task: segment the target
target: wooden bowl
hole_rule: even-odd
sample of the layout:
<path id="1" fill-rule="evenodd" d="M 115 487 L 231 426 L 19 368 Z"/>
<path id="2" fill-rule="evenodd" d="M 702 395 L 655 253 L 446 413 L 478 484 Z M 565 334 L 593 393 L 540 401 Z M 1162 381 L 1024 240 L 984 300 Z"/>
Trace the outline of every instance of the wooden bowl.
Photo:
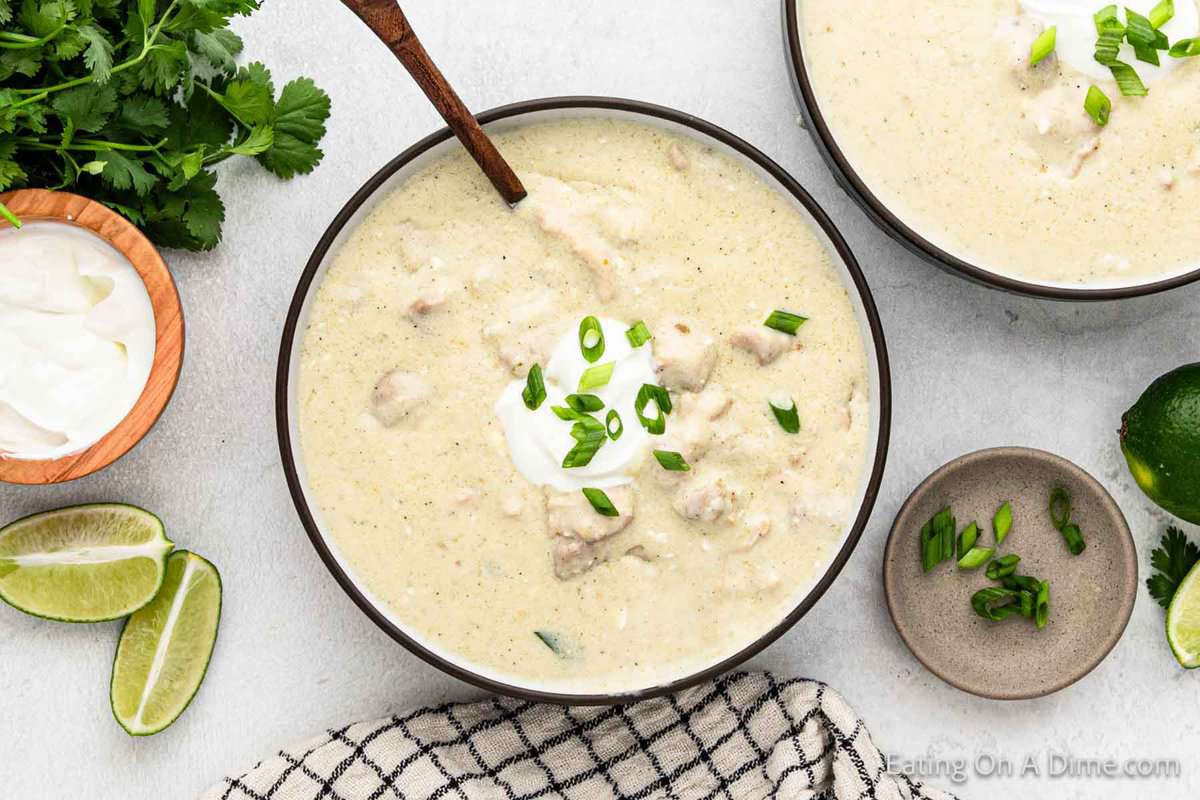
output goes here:
<path id="1" fill-rule="evenodd" d="M 156 348 L 148 380 L 137 402 L 120 423 L 97 442 L 84 450 L 52 460 L 21 459 L 0 457 L 0 481 L 19 484 L 48 484 L 68 481 L 83 477 L 106 467 L 132 449 L 157 421 L 173 394 L 181 369 L 184 345 L 184 325 L 180 300 L 169 270 L 155 247 L 132 223 L 102 204 L 75 194 L 38 189 L 27 189 L 0 194 L 0 200 L 23 221 L 55 221 L 71 224 L 95 233 L 126 257 L 141 276 L 149 295 L 156 323 Z M 9 227 L 1 219 L 0 227 Z"/>

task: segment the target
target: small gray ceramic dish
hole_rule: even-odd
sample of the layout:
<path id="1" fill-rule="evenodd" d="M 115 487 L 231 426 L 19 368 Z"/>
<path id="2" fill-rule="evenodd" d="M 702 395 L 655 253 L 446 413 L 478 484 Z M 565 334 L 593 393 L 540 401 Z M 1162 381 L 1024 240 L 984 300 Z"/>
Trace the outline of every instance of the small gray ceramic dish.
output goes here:
<path id="1" fill-rule="evenodd" d="M 887 543 L 884 562 L 884 585 L 889 611 L 902 639 L 921 663 L 941 679 L 962 690 L 991 699 L 1016 700 L 1044 696 L 1063 689 L 1090 673 L 1118 643 L 1130 618 L 1137 595 L 1138 562 L 1130 529 L 1119 507 L 1102 485 L 1080 467 L 1054 454 L 1028 448 L 1010 447 L 978 451 L 961 457 L 940 468 L 915 489 L 900 510 Z M 920 529 L 938 510 L 951 505 L 960 531 L 973 520 L 981 525 L 980 546 L 995 546 L 992 516 L 1005 500 L 1012 504 L 1014 521 L 1011 532 L 997 553 L 1022 556 L 1017 572 L 1050 582 L 1050 619 L 1045 629 L 1039 630 L 1029 621 L 1017 616 L 996 624 L 974 614 L 970 600 L 977 590 L 999 584 L 987 578 L 983 569 L 967 571 L 948 560 L 927 574 L 921 572 Z M 1082 530 L 1087 546 L 1080 556 L 1072 556 L 1048 515 L 1048 499 L 1055 485 L 1066 487 L 1073 499 L 1072 519 Z"/>

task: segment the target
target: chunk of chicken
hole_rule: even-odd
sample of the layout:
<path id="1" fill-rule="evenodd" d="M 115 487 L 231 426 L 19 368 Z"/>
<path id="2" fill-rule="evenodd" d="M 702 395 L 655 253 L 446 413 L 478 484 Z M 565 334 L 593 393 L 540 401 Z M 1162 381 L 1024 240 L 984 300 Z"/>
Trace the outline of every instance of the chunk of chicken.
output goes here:
<path id="1" fill-rule="evenodd" d="M 750 324 L 738 328 L 730 338 L 733 346 L 754 355 L 761 366 L 772 363 L 784 353 L 797 347 L 797 341 L 795 337 L 759 324 Z"/>
<path id="2" fill-rule="evenodd" d="M 745 516 L 741 521 L 733 549 L 737 552 L 744 552 L 750 550 L 770 533 L 773 523 L 769 515 L 762 513 L 756 513 Z"/>
<path id="3" fill-rule="evenodd" d="M 402 422 L 428 401 L 432 394 L 431 386 L 417 374 L 400 370 L 394 370 L 383 375 L 375 385 L 371 399 L 371 412 L 376 419 L 386 427 L 394 427 Z"/>
<path id="4" fill-rule="evenodd" d="M 411 319 L 427 314 L 445 304 L 453 290 L 452 284 L 444 273 L 443 265 L 440 259 L 435 259 L 427 266 L 415 272 L 408 282 L 404 312 Z"/>
<path id="5" fill-rule="evenodd" d="M 737 493 L 727 482 L 723 476 L 717 475 L 707 479 L 690 481 L 679 489 L 673 501 L 673 507 L 679 515 L 688 520 L 712 523 L 727 517 L 732 513 Z"/>
<path id="6" fill-rule="evenodd" d="M 509 309 L 507 319 L 491 323 L 483 328 L 483 337 L 492 344 L 500 361 L 517 377 L 524 377 L 534 363 L 545 364 L 558 335 L 552 321 L 554 317 L 554 299 L 549 293 L 543 292 L 518 299 Z"/>
<path id="7" fill-rule="evenodd" d="M 518 214 L 530 214 L 541 229 L 562 240 L 591 271 L 597 293 L 601 300 L 608 300 L 615 296 L 619 276 L 628 271 L 628 266 L 618 249 L 617 244 L 635 241 L 648 215 L 635 204 L 633 192 L 580 182 L 570 183 L 548 176 L 535 173 L 521 176 L 530 196 L 518 207 Z"/>
<path id="8" fill-rule="evenodd" d="M 1048 165 L 1055 167 L 1060 174 L 1068 178 L 1076 178 L 1085 163 L 1101 147 L 1101 139 L 1095 125 L 1082 107 L 1077 86 L 1071 83 L 1059 82 L 1029 98 L 1024 112 L 1031 125 L 1029 134 L 1026 138 L 1034 153 Z"/>
<path id="9" fill-rule="evenodd" d="M 619 516 L 610 517 L 599 514 L 581 491 L 569 492 L 549 492 L 547 499 L 547 526 L 549 535 L 580 539 L 587 542 L 596 542 L 608 538 L 625 529 L 632 521 L 634 513 L 634 495 L 631 487 L 616 487 L 605 490 L 607 495 L 619 512 Z"/>
<path id="10" fill-rule="evenodd" d="M 715 340 L 686 320 L 674 319 L 661 329 L 655 331 L 654 350 L 658 365 L 658 376 L 662 385 L 669 390 L 699 391 L 704 388 L 715 366 L 717 355 L 717 346 Z"/>
<path id="11" fill-rule="evenodd" d="M 551 550 L 555 574 L 560 580 L 566 580 L 584 573 L 601 561 L 599 550 L 596 545 L 577 539 L 560 536 L 556 536 L 553 540 Z"/>
<path id="12" fill-rule="evenodd" d="M 667 155 L 668 161 L 673 168 L 678 171 L 685 171 L 689 169 L 691 164 L 689 157 L 679 142 L 673 142 L 668 149 Z"/>
<path id="13" fill-rule="evenodd" d="M 719 432 L 715 422 L 725 414 L 732 402 L 732 397 L 719 385 L 710 385 L 698 394 L 682 393 L 675 397 L 675 408 L 661 449 L 679 452 L 690 465 L 699 461 L 707 452 Z M 684 473 L 665 472 L 665 477 L 678 477 Z"/>

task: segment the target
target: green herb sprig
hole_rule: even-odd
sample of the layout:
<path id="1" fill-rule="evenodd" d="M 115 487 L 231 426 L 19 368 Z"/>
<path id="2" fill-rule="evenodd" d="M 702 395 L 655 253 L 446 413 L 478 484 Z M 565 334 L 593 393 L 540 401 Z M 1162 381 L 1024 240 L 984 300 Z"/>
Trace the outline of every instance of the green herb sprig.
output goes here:
<path id="1" fill-rule="evenodd" d="M 1151 562 L 1155 574 L 1148 578 L 1146 583 L 1151 596 L 1164 608 L 1169 608 L 1174 595 L 1185 578 L 1200 559 L 1200 548 L 1187 537 L 1179 528 L 1169 526 L 1162 538 L 1160 546 L 1152 551 Z"/>
<path id="2" fill-rule="evenodd" d="M 136 223 L 160 246 L 207 251 L 219 242 L 226 209 L 216 190 L 216 165 L 234 156 L 252 157 L 280 179 L 310 172 L 323 158 L 319 146 L 330 110 L 329 97 L 308 78 L 296 78 L 277 91 L 268 68 L 258 62 L 238 67 L 235 61 L 244 48 L 241 38 L 227 27 L 232 17 L 249 15 L 259 7 L 259 0 L 26 0 L 15 10 L 9 0 L 0 2 L 0 191 L 25 187 L 72 190 L 100 201 Z"/>

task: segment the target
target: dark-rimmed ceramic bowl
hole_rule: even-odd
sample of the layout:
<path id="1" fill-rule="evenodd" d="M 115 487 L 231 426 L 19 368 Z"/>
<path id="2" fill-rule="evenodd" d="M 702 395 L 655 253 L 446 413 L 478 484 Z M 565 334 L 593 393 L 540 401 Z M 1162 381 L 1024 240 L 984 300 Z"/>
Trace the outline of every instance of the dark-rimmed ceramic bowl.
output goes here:
<path id="1" fill-rule="evenodd" d="M 299 456 L 295 426 L 295 373 L 311 297 L 340 244 L 379 200 L 419 169 L 459 146 L 448 129 L 440 130 L 407 149 L 367 181 L 336 216 L 320 240 L 300 278 L 285 323 L 278 363 L 276 394 L 277 431 L 284 470 L 299 517 L 316 550 L 336 580 L 364 613 L 389 635 L 425 661 L 459 679 L 493 692 L 546 702 L 595 705 L 627 702 L 673 692 L 734 668 L 770 645 L 810 610 L 836 578 L 858 542 L 873 507 L 883 472 L 890 431 L 890 375 L 885 343 L 877 311 L 862 272 L 839 232 L 809 194 L 787 173 L 758 150 L 732 134 L 692 115 L 636 101 L 602 97 L 564 97 L 519 102 L 477 115 L 486 128 L 497 130 L 568 117 L 622 118 L 664 128 L 689 137 L 739 160 L 794 203 L 812 222 L 814 231 L 823 239 L 847 287 L 865 345 L 872 400 L 872 433 L 856 514 L 820 578 L 801 596 L 798 586 L 796 605 L 770 631 L 739 651 L 699 671 L 670 682 L 623 693 L 557 693 L 516 682 L 512 677 L 489 674 L 409 632 L 384 604 L 373 597 L 322 531 L 318 507 L 308 501 L 304 463 Z"/>
<path id="2" fill-rule="evenodd" d="M 819 106 L 806 63 L 799 11 L 800 0 L 782 0 L 784 46 L 794 89 L 809 132 L 837 182 L 879 228 L 911 252 L 936 266 L 977 283 L 1014 293 L 1050 299 L 1080 301 L 1106 301 L 1148 295 L 1179 287 L 1200 280 L 1200 268 L 1156 280 L 1131 284 L 1106 284 L 1092 288 L 1082 288 L 1056 283 L 1041 283 L 1017 279 L 970 263 L 942 249 L 907 225 L 874 194 L 839 146 Z"/>

